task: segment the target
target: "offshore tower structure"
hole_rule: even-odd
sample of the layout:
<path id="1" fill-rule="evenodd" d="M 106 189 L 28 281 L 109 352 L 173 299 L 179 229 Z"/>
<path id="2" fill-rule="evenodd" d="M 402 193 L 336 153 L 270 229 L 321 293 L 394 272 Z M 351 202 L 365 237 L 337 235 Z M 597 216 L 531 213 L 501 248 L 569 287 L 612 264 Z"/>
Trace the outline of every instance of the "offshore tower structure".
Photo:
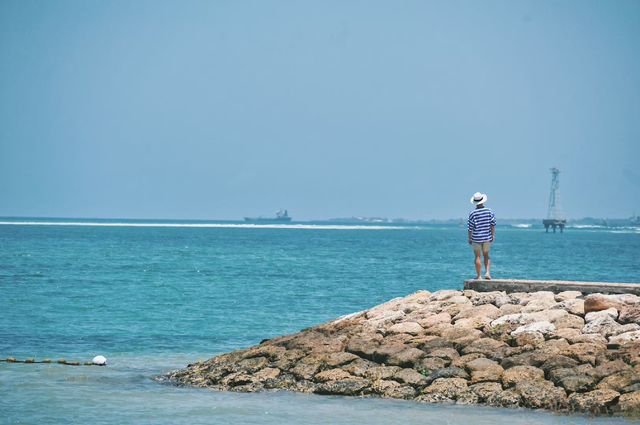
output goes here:
<path id="1" fill-rule="evenodd" d="M 550 169 L 552 176 L 549 200 L 547 218 L 543 220 L 543 224 L 547 233 L 550 226 L 555 234 L 557 228 L 559 227 L 561 234 L 566 224 L 566 219 L 560 205 L 559 176 L 560 170 L 554 167 Z"/>

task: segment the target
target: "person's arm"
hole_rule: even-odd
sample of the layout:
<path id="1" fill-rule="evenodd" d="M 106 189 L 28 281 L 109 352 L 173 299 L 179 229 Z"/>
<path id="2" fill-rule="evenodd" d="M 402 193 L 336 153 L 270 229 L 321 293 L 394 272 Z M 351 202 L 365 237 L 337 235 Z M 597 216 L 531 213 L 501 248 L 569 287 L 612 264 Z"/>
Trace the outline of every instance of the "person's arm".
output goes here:
<path id="1" fill-rule="evenodd" d="M 496 223 L 495 216 L 492 212 L 491 217 L 491 241 L 492 243 L 495 239 L 495 229 Z"/>
<path id="2" fill-rule="evenodd" d="M 471 244 L 472 244 L 472 234 L 474 227 L 474 223 L 472 219 L 471 214 L 468 219 L 468 243 Z"/>

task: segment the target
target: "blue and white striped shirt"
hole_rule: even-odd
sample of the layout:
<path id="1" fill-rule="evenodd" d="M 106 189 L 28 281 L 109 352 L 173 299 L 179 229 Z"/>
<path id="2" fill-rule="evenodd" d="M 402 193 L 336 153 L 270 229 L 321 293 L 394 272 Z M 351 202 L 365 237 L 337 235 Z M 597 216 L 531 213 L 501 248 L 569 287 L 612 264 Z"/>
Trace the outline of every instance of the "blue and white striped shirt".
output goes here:
<path id="1" fill-rule="evenodd" d="M 468 220 L 468 230 L 472 232 L 472 241 L 478 243 L 486 242 L 492 240 L 491 231 L 491 227 L 495 226 L 496 222 L 494 214 L 491 209 L 484 207 L 478 208 L 470 212 Z"/>

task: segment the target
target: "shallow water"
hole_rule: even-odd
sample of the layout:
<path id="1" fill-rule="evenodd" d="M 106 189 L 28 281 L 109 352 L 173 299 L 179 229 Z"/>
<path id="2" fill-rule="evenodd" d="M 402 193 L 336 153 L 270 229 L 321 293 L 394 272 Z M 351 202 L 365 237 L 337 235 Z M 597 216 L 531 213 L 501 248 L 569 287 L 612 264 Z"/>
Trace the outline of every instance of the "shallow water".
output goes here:
<path id="1" fill-rule="evenodd" d="M 477 425 L 502 423 L 514 425 L 537 424 L 612 424 L 621 422 L 616 418 L 589 418 L 581 416 L 566 416 L 520 409 L 509 409 L 448 405 L 432 405 L 396 400 L 321 396 L 283 392 L 268 392 L 253 394 L 243 394 L 174 387 L 149 380 L 150 369 L 130 367 L 130 363 L 140 359 L 120 358 L 129 365 L 122 368 L 116 364 L 107 368 L 76 368 L 48 366 L 14 366 L 9 370 L 3 370 L 3 381 L 20 382 L 11 391 L 20 395 L 1 401 L 6 423 L 56 423 L 101 424 L 124 423 L 148 424 L 203 423 L 264 424 L 388 424 L 393 423 L 416 424 L 458 424 L 471 421 Z M 34 402 L 43 404 L 34 407 Z"/>
<path id="2" fill-rule="evenodd" d="M 437 406 L 389 400 L 328 397 L 286 393 L 234 394 L 172 387 L 152 380 L 154 376 L 212 355 L 258 343 L 261 339 L 291 332 L 419 290 L 460 287 L 463 279 L 472 276 L 472 262 L 464 228 L 445 226 L 350 228 L 321 227 L 273 228 L 237 227 L 222 223 L 186 223 L 192 225 L 127 226 L 127 221 L 113 226 L 77 226 L 0 224 L 0 357 L 64 358 L 85 361 L 100 353 L 110 359 L 108 368 L 0 363 L 0 415 L 5 423 L 391 423 L 456 423 L 472 420 L 476 423 L 588 423 L 588 418 L 527 411 L 457 406 Z M 569 229 L 563 234 L 546 234 L 539 228 L 499 227 L 493 251 L 494 277 L 621 281 L 639 281 L 640 234 L 630 229 Z M 622 419 L 599 420 L 602 424 Z"/>

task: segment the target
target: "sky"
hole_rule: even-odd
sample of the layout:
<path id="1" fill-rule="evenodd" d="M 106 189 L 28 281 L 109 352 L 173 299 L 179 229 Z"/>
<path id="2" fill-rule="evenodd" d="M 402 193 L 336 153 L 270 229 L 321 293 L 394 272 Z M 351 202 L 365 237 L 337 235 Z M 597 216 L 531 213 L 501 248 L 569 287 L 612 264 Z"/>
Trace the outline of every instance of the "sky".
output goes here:
<path id="1" fill-rule="evenodd" d="M 640 1 L 506 1 L 445 1 L 263 0 L 257 1 L 1 0 L 0 5 L 0 216 L 222 219 L 271 214 L 285 207 L 296 220 L 357 216 L 376 216 L 430 219 L 466 217 L 474 191 L 485 192 L 498 218 L 546 217 L 552 166 L 560 169 L 561 205 L 568 217 L 628 217 L 640 210 Z"/>

